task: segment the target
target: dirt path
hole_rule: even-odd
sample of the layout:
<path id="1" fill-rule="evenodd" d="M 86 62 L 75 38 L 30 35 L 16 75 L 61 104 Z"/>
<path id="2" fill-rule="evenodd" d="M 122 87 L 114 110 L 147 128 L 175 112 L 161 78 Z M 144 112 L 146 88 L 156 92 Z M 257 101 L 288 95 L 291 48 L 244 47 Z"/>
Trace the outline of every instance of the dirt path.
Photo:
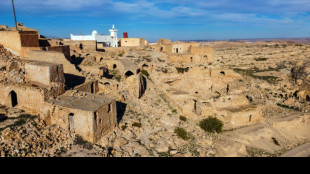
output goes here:
<path id="1" fill-rule="evenodd" d="M 307 143 L 301 146 L 297 147 L 286 153 L 280 156 L 283 157 L 310 157 L 310 142 L 308 143 Z"/>

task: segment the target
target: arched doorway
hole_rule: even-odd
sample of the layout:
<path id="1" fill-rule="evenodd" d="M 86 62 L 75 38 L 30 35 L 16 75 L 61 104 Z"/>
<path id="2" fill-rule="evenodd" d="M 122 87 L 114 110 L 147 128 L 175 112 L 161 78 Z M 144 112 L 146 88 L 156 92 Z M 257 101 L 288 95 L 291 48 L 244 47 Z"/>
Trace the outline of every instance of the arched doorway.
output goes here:
<path id="1" fill-rule="evenodd" d="M 130 71 L 127 71 L 125 74 L 125 78 L 127 78 L 133 75 L 134 75 L 134 73 Z"/>
<path id="2" fill-rule="evenodd" d="M 306 101 L 310 101 L 310 96 L 308 95 L 306 95 Z"/>
<path id="3" fill-rule="evenodd" d="M 71 113 L 69 115 L 69 129 L 70 131 L 74 131 L 74 115 L 75 114 Z"/>
<path id="4" fill-rule="evenodd" d="M 17 95 L 15 91 L 11 91 L 10 94 L 11 102 L 11 106 L 14 107 L 18 105 Z"/>

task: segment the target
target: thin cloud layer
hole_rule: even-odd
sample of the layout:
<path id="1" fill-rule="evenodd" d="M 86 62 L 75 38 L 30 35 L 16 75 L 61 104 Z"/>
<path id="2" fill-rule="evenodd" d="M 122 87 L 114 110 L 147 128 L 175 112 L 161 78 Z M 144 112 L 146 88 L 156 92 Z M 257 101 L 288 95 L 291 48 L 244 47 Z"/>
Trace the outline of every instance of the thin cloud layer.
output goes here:
<path id="1" fill-rule="evenodd" d="M 268 0 L 268 1 L 254 0 L 163 0 L 86 0 L 14 0 L 17 12 L 19 16 L 30 17 L 44 17 L 65 18 L 69 16 L 93 19 L 93 18 L 112 19 L 116 21 L 122 19 L 136 23 L 140 23 L 159 26 L 162 25 L 196 25 L 223 26 L 230 26 L 234 27 L 242 25 L 245 26 L 252 26 L 285 27 L 294 26 L 298 27 L 309 26 L 310 10 L 310 5 L 309 0 Z M 11 6 L 11 0 L 0 0 L 0 16 L 6 16 L 11 15 L 12 11 Z M 0 17 L 0 23 L 2 22 Z"/>
<path id="2" fill-rule="evenodd" d="M 59 12 L 67 13 L 68 12 L 89 12 L 89 14 L 101 12 L 101 14 L 108 14 L 111 12 L 119 13 L 136 14 L 138 13 L 161 17 L 168 15 L 170 15 L 165 17 L 184 16 L 197 16 L 207 14 L 210 12 L 227 13 L 249 13 L 275 15 L 288 15 L 304 13 L 310 13 L 310 5 L 309 0 L 270 0 L 266 1 L 256 0 L 197 0 L 194 1 L 190 0 L 133 0 L 129 1 L 113 0 L 46 0 L 15 0 L 16 6 L 21 8 L 17 9 L 22 12 L 26 9 L 30 9 L 52 13 L 59 16 Z M 0 8 L 2 12 L 11 7 L 11 0 L 0 0 Z"/>

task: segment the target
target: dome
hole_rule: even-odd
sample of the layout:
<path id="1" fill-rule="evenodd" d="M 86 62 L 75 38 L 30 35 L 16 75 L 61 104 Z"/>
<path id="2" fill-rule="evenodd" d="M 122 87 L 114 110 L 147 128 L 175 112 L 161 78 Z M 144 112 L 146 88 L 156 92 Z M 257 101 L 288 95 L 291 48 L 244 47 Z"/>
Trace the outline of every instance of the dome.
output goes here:
<path id="1" fill-rule="evenodd" d="M 98 35 L 98 33 L 95 29 L 92 33 L 93 37 L 95 35 Z"/>

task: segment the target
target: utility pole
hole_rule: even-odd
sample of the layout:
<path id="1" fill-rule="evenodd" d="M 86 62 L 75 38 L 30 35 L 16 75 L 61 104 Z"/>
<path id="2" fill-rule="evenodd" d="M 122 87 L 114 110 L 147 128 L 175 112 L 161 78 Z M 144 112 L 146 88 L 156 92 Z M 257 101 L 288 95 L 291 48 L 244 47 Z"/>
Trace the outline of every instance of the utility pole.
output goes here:
<path id="1" fill-rule="evenodd" d="M 17 32 L 18 30 L 18 26 L 16 16 L 14 4 L 13 0 L 12 1 L 12 3 L 14 15 L 16 27 Z"/>

